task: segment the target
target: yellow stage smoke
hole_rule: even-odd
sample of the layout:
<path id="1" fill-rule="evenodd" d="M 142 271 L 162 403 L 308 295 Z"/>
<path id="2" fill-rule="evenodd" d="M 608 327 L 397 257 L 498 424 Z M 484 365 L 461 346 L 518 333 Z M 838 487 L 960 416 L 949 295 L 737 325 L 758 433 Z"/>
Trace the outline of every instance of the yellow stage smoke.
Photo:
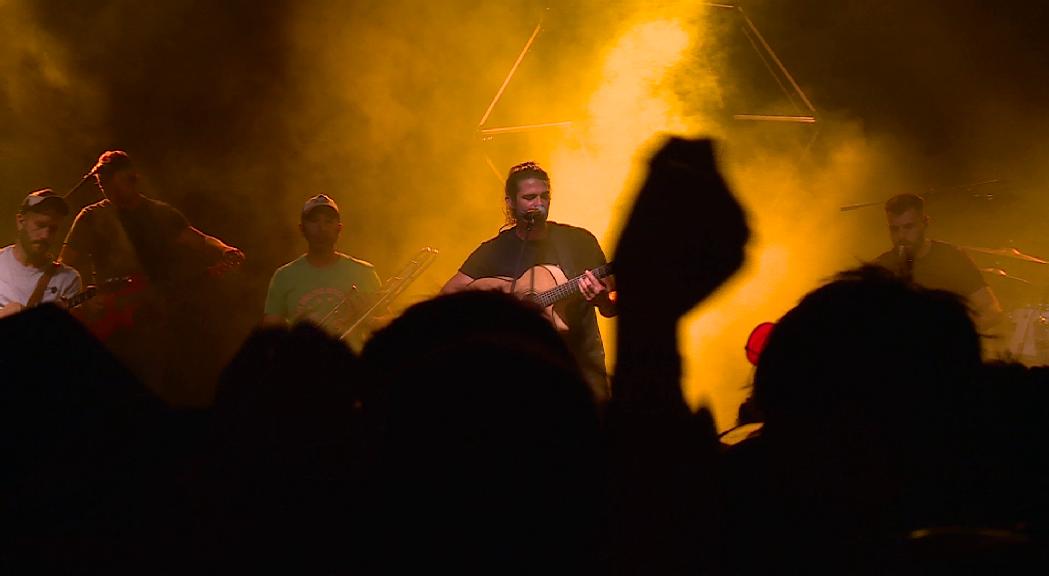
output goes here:
<path id="1" fill-rule="evenodd" d="M 802 155 L 797 147 L 754 153 L 762 147 L 725 130 L 716 117 L 696 111 L 725 109 L 722 88 L 735 79 L 718 77 L 710 63 L 717 61 L 719 32 L 693 4 L 679 3 L 654 9 L 641 5 L 619 20 L 619 32 L 612 35 L 589 101 L 587 122 L 549 152 L 555 183 L 555 217 L 592 230 L 609 252 L 643 175 L 644 164 L 652 150 L 668 133 L 718 138 L 724 174 L 747 209 L 755 232 L 745 269 L 724 288 L 685 319 L 680 327 L 685 369 L 684 390 L 692 405 L 710 404 L 722 429 L 732 426 L 738 406 L 747 395 L 752 370 L 743 353 L 746 336 L 761 321 L 776 320 L 806 292 L 839 269 L 858 263 L 848 254 L 850 228 L 843 223 L 837 207 L 861 182 L 873 153 L 847 124 L 828 131 L 826 138 L 835 138 L 834 155 L 821 161 L 798 162 Z M 614 321 L 602 322 L 610 364 L 614 366 Z M 673 282 L 673 271 L 652 270 L 653 282 Z"/>

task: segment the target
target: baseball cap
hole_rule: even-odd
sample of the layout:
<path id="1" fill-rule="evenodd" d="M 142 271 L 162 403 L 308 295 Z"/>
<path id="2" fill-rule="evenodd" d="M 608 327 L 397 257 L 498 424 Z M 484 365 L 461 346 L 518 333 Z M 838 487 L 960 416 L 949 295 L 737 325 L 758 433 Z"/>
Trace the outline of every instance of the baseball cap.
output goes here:
<path id="1" fill-rule="evenodd" d="M 42 189 L 30 193 L 22 202 L 19 209 L 19 213 L 23 213 L 27 211 L 34 211 L 53 210 L 64 216 L 69 213 L 69 207 L 63 197 L 57 194 L 52 189 Z"/>
<path id="2" fill-rule="evenodd" d="M 315 209 L 319 207 L 325 206 L 329 207 L 339 214 L 339 209 L 336 203 L 328 196 L 324 194 L 319 194 L 307 200 L 302 211 L 302 216 L 305 216 Z"/>

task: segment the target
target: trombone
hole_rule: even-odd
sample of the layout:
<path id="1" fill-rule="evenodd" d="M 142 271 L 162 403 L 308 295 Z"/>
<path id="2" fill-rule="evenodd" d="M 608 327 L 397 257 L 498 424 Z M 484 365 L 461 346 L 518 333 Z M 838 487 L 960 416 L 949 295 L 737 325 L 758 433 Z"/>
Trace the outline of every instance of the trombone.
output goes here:
<path id="1" fill-rule="evenodd" d="M 437 250 L 429 247 L 425 247 L 419 251 L 399 273 L 389 278 L 380 289 L 376 302 L 357 318 L 339 338 L 350 343 L 350 336 L 355 336 L 356 331 L 378 312 L 390 304 L 432 264 L 438 254 Z"/>

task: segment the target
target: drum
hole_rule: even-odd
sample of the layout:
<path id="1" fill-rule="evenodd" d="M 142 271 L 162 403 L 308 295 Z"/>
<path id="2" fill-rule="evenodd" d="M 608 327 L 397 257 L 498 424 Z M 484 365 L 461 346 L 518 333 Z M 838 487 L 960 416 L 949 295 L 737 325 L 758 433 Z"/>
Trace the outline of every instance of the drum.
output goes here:
<path id="1" fill-rule="evenodd" d="M 1049 306 L 1029 306 L 1013 310 L 1008 315 L 1012 325 L 1012 330 L 1008 337 L 1008 346 L 1009 356 L 1014 360 L 1030 366 L 1037 365 L 1049 365 Z"/>

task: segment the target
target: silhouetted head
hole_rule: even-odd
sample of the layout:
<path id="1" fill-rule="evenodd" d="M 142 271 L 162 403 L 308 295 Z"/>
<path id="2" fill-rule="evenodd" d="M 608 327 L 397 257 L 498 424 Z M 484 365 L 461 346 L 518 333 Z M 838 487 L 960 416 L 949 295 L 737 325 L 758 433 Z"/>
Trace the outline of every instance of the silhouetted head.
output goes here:
<path id="1" fill-rule="evenodd" d="M 358 360 L 343 343 L 310 323 L 299 323 L 292 327 L 259 328 L 251 334 L 221 374 L 215 402 L 215 416 L 224 438 L 234 444 L 261 446 L 274 442 L 287 445 L 298 442 L 334 442 L 345 439 L 350 429 L 350 419 L 362 383 Z"/>
<path id="2" fill-rule="evenodd" d="M 922 408 L 957 389 L 976 372 L 981 363 L 979 338 L 964 303 L 955 295 L 902 282 L 881 267 L 867 266 L 840 274 L 834 281 L 810 293 L 778 322 L 762 354 L 755 375 L 754 394 L 771 427 L 840 418 L 843 410 L 858 417 L 867 414 L 878 419 L 878 412 L 922 402 Z"/>
<path id="3" fill-rule="evenodd" d="M 348 568 L 368 549 L 369 517 L 362 503 L 369 485 L 365 431 L 360 406 L 361 373 L 357 359 L 346 345 L 312 324 L 300 323 L 292 327 L 261 328 L 252 333 L 222 373 L 214 410 L 214 436 L 210 441 L 211 456 L 203 485 L 208 494 L 201 539 L 205 550 L 221 566 L 281 565 L 309 558 L 310 563 L 330 573 L 356 572 Z"/>
<path id="4" fill-rule="evenodd" d="M 981 363 L 979 337 L 964 305 L 956 295 L 904 283 L 880 267 L 866 267 L 842 273 L 832 282 L 812 292 L 778 322 L 761 354 L 754 380 L 754 397 L 764 416 L 763 443 L 767 450 L 768 527 L 781 551 L 802 562 L 817 559 L 830 565 L 847 558 L 873 558 L 882 553 L 875 551 L 918 527 L 956 521 L 955 512 L 964 508 L 963 485 L 969 451 L 969 404 Z"/>
<path id="5" fill-rule="evenodd" d="M 390 527 L 407 546 L 455 563 L 524 562 L 536 567 L 557 558 L 592 559 L 601 516 L 598 424 L 594 402 L 569 350 L 552 325 L 535 309 L 505 294 L 493 292 L 462 292 L 416 304 L 369 341 L 362 356 L 374 372 L 385 396 L 385 440 L 382 448 Z"/>

